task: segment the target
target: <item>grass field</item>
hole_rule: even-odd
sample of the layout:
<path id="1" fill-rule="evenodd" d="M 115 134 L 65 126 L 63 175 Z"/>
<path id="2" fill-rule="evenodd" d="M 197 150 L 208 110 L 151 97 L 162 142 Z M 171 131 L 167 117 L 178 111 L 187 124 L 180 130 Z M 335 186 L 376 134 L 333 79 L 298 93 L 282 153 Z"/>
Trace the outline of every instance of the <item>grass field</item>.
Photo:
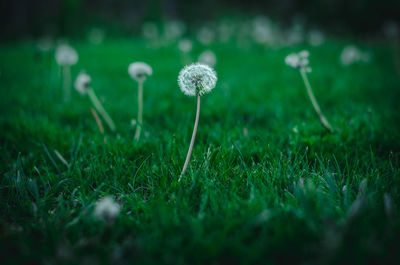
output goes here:
<path id="1" fill-rule="evenodd" d="M 52 53 L 38 54 L 35 44 L 26 43 L 4 44 L 0 46 L 0 111 L 1 115 L 0 250 L 0 264 L 283 264 L 398 264 L 400 255 L 400 218 L 398 209 L 400 201 L 400 79 L 395 69 L 392 46 L 381 42 L 358 42 L 358 46 L 372 54 L 372 61 L 344 67 L 338 62 L 341 51 L 350 41 L 331 39 L 320 47 L 300 46 L 271 49 L 252 44 L 239 48 L 234 42 L 212 44 L 210 48 L 216 53 L 218 81 L 216 88 L 202 99 L 200 122 L 191 163 L 183 181 L 177 182 L 184 161 L 192 132 L 195 113 L 195 98 L 184 96 L 178 88 L 177 77 L 183 65 L 176 43 L 156 48 L 140 39 L 108 39 L 103 45 L 94 46 L 82 41 L 72 43 L 79 53 L 79 63 L 71 68 L 73 78 L 83 69 L 93 78 L 93 87 L 117 125 L 117 133 L 106 132 L 107 144 L 103 140 L 90 111 L 90 102 L 74 90 L 71 102 L 63 103 L 59 72 Z M 312 70 L 309 78 L 322 110 L 337 132 L 330 134 L 321 126 L 309 100 L 299 72 L 285 65 L 284 59 L 287 54 L 308 48 Z M 130 123 L 137 116 L 137 84 L 128 76 L 127 67 L 132 61 L 145 61 L 153 67 L 154 73 L 144 84 L 144 135 L 138 143 L 133 140 L 135 129 Z M 96 200 L 110 194 L 121 204 L 121 213 L 114 223 L 109 225 L 93 216 Z M 193 59 L 205 48 L 196 42 L 192 53 Z M 68 167 L 55 154 L 55 150 L 66 159 Z"/>

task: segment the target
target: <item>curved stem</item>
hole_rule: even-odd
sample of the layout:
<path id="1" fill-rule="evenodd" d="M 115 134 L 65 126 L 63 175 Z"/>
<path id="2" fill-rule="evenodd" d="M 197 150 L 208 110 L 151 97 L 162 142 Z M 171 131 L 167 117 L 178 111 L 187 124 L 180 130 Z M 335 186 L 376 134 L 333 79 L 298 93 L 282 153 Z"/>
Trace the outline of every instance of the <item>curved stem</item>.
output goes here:
<path id="1" fill-rule="evenodd" d="M 116 128 L 114 123 L 113 121 L 106 111 L 97 97 L 93 89 L 91 88 L 89 88 L 88 93 L 90 99 L 95 108 L 102 116 L 112 131 L 115 131 Z"/>
<path id="2" fill-rule="evenodd" d="M 103 135 L 104 133 L 104 128 L 100 119 L 95 109 L 91 107 L 90 109 L 93 116 L 99 129 L 99 130 Z"/>
<path id="3" fill-rule="evenodd" d="M 68 102 L 70 101 L 71 93 L 71 88 L 70 90 L 71 82 L 71 77 L 70 66 L 62 66 L 63 76 L 63 88 L 64 98 L 64 102 Z"/>
<path id="4" fill-rule="evenodd" d="M 308 80 L 306 72 L 304 68 L 301 68 L 300 71 L 302 77 L 307 90 L 308 95 L 311 101 L 314 108 L 320 119 L 321 124 L 330 132 L 331 132 L 332 134 L 333 130 L 331 126 L 326 118 L 323 114 L 314 95 L 310 84 Z"/>
<path id="5" fill-rule="evenodd" d="M 135 140 L 138 141 L 139 141 L 142 127 L 143 119 L 143 83 L 144 82 L 140 81 L 138 83 L 138 116 L 136 129 L 135 136 Z"/>
<path id="6" fill-rule="evenodd" d="M 104 138 L 104 143 L 106 143 L 106 137 L 104 133 L 104 128 L 102 124 L 101 120 L 98 115 L 96 111 L 92 106 L 90 109 L 93 116 L 99 129 L 99 130 L 103 136 Z"/>
<path id="7" fill-rule="evenodd" d="M 200 96 L 201 95 L 197 94 L 197 109 L 195 122 L 191 140 L 189 148 L 185 162 L 179 179 L 178 182 L 181 181 L 182 178 L 188 166 L 193 149 L 194 144 L 197 130 L 198 126 L 200 110 Z"/>

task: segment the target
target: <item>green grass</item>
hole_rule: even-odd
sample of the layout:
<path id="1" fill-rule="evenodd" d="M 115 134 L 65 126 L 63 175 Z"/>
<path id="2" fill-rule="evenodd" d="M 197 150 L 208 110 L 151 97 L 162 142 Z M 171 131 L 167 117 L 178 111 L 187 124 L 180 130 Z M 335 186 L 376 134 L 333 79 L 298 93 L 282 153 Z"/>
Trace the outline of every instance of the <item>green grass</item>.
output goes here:
<path id="1" fill-rule="evenodd" d="M 199 128 L 191 163 L 182 182 L 177 182 L 187 152 L 195 116 L 195 99 L 184 96 L 178 88 L 177 77 L 182 66 L 176 43 L 155 49 L 139 39 L 107 40 L 102 46 L 92 46 L 83 42 L 73 43 L 80 55 L 79 63 L 71 69 L 74 77 L 84 68 L 93 78 L 93 87 L 117 125 L 118 133 L 107 132 L 106 145 L 91 115 L 89 101 L 74 91 L 71 103 L 63 104 L 61 84 L 52 54 L 38 56 L 35 45 L 27 43 L 6 44 L 0 45 L 0 111 L 1 115 L 0 256 L 0 264 L 154 264 L 394 264 L 399 261 L 400 218 L 398 209 L 400 201 L 400 104 L 400 78 L 394 69 L 392 46 L 382 43 L 358 43 L 364 49 L 373 53 L 372 63 L 342 67 L 339 63 L 339 54 L 348 41 L 330 40 L 318 49 L 305 46 L 269 49 L 250 44 L 247 49 L 239 48 L 233 43 L 211 45 L 218 58 L 216 69 L 219 79 L 213 92 L 203 97 Z M 308 76 L 324 113 L 337 132 L 329 135 L 321 126 L 308 98 L 299 73 L 284 64 L 285 55 L 308 48 L 313 72 Z M 137 85 L 127 74 L 128 63 L 139 60 L 149 63 L 155 72 L 144 85 L 144 136 L 138 144 L 133 140 L 134 129 L 130 124 L 137 111 Z M 122 206 L 121 214 L 111 227 L 92 216 L 96 199 L 107 195 L 113 195 Z M 54 153 L 58 151 L 70 163 L 68 169 Z M 204 49 L 197 43 L 192 54 L 196 56 Z"/>

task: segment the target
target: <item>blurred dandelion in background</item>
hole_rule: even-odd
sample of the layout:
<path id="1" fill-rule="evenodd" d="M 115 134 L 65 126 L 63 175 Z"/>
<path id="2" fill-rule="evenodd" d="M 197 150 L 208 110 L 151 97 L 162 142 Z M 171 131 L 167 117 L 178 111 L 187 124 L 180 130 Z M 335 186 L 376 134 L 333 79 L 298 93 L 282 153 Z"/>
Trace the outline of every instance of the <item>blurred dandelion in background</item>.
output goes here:
<path id="1" fill-rule="evenodd" d="M 192 62 L 192 57 L 191 59 L 190 52 L 192 51 L 193 45 L 193 41 L 192 41 L 189 39 L 181 39 L 178 44 L 178 47 L 181 52 L 182 56 L 182 64 L 184 65 L 188 64 Z"/>
<path id="2" fill-rule="evenodd" d="M 63 98 L 65 102 L 66 102 L 70 101 L 71 97 L 71 71 L 70 67 L 78 62 L 79 56 L 78 58 L 78 54 L 75 49 L 70 46 L 67 44 L 61 44 L 56 48 L 55 57 L 56 60 L 58 64 L 61 68 L 62 70 L 63 86 L 64 96 Z"/>
<path id="3" fill-rule="evenodd" d="M 371 56 L 368 52 L 364 52 L 360 50 L 360 49 L 353 45 L 349 45 L 344 48 L 340 56 L 340 61 L 343 66 L 348 66 L 358 62 L 362 62 L 366 63 L 370 62 L 371 58 Z"/>
<path id="4" fill-rule="evenodd" d="M 205 50 L 200 54 L 198 58 L 198 62 L 209 66 L 213 68 L 214 68 L 217 62 L 217 58 L 214 52 L 210 50 Z"/>
<path id="5" fill-rule="evenodd" d="M 210 45 L 215 39 L 215 33 L 211 28 L 207 26 L 202 26 L 198 31 L 196 35 L 197 39 L 201 44 L 206 45 Z"/>
<path id="6" fill-rule="evenodd" d="M 109 225 L 113 224 L 119 215 L 121 210 L 121 206 L 116 202 L 112 196 L 107 196 L 98 200 L 95 205 L 94 215 L 101 220 L 105 221 Z"/>
<path id="7" fill-rule="evenodd" d="M 312 90 L 310 83 L 306 74 L 312 71 L 309 65 L 309 58 L 308 60 L 310 54 L 308 50 L 304 50 L 296 54 L 296 53 L 289 54 L 285 59 L 286 64 L 291 67 L 299 70 L 304 83 L 306 87 L 307 92 L 314 109 L 319 117 L 321 123 L 328 131 L 332 133 L 334 131 L 332 127 L 321 110 Z"/>
<path id="8" fill-rule="evenodd" d="M 81 71 L 77 77 L 74 84 L 76 90 L 82 95 L 88 95 L 89 98 L 94 108 L 92 112 L 102 134 L 104 130 L 98 117 L 97 113 L 98 111 L 109 127 L 111 131 L 115 132 L 116 128 L 115 123 L 108 113 L 104 108 L 101 102 L 97 96 L 91 85 L 92 79 L 85 71 Z"/>
<path id="9" fill-rule="evenodd" d="M 143 85 L 147 78 L 147 77 L 152 75 L 153 71 L 151 67 L 147 64 L 143 62 L 135 62 L 130 64 L 128 68 L 128 72 L 132 79 L 136 80 L 138 83 L 138 116 L 136 126 L 135 139 L 137 142 L 140 138 L 141 132 L 143 125 Z"/>
<path id="10" fill-rule="evenodd" d="M 89 32 L 87 37 L 89 42 L 90 43 L 95 45 L 99 45 L 103 43 L 105 39 L 106 35 L 104 30 L 100 28 L 92 28 Z"/>

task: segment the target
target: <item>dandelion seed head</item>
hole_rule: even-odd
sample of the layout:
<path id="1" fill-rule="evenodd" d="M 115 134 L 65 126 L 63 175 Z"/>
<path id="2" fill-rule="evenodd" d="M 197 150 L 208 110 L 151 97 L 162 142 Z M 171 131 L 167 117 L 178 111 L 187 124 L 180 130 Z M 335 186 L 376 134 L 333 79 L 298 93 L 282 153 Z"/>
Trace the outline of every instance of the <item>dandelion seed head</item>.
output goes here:
<path id="1" fill-rule="evenodd" d="M 165 23 L 165 28 L 164 30 L 165 38 L 169 40 L 179 39 L 185 32 L 186 30 L 186 25 L 181 21 L 177 20 L 173 20 Z"/>
<path id="2" fill-rule="evenodd" d="M 180 40 L 178 45 L 179 49 L 182 53 L 187 53 L 191 51 L 192 50 L 193 42 L 191 40 L 187 39 L 182 39 L 184 40 Z"/>
<path id="3" fill-rule="evenodd" d="M 207 27 L 203 27 L 197 32 L 196 36 L 199 42 L 204 45 L 208 45 L 212 43 L 214 41 L 215 37 L 215 33 L 211 28 Z"/>
<path id="4" fill-rule="evenodd" d="M 100 28 L 92 28 L 89 32 L 87 38 L 88 36 L 88 40 L 91 44 L 98 45 L 104 42 L 105 36 L 106 35 L 104 30 Z"/>
<path id="5" fill-rule="evenodd" d="M 288 55 L 285 59 L 285 63 L 289 66 L 294 68 L 299 69 L 301 68 L 308 72 L 311 72 L 311 68 L 309 66 L 309 58 L 308 60 L 309 55 L 309 51 L 305 50 L 304 50 L 300 52 L 296 54 L 297 53 L 292 53 Z"/>
<path id="6" fill-rule="evenodd" d="M 252 25 L 252 34 L 254 41 L 260 44 L 272 44 L 275 40 L 275 38 L 271 22 L 270 21 L 267 17 L 262 16 L 258 16 L 253 20 Z"/>
<path id="7" fill-rule="evenodd" d="M 135 63 L 131 63 L 128 68 L 128 72 L 132 78 L 138 82 L 143 82 L 146 80 L 147 76 L 151 76 L 153 72 L 151 66 L 143 62 L 133 62 Z"/>
<path id="8" fill-rule="evenodd" d="M 58 46 L 56 50 L 55 56 L 57 63 L 61 66 L 69 66 L 73 65 L 77 63 L 79 58 L 78 59 L 78 54 L 75 49 L 70 46 L 67 44 L 62 44 Z"/>
<path id="9" fill-rule="evenodd" d="M 313 30 L 309 32 L 308 36 L 308 40 L 311 45 L 315 47 L 322 45 L 325 41 L 325 36 L 323 32 L 318 30 Z"/>
<path id="10" fill-rule="evenodd" d="M 199 55 L 198 62 L 204 64 L 205 64 L 211 67 L 214 67 L 216 64 L 217 59 L 215 53 L 210 50 L 207 50 L 203 52 Z"/>
<path id="11" fill-rule="evenodd" d="M 300 63 L 300 59 L 298 55 L 293 53 L 286 56 L 285 61 L 285 63 L 289 66 L 293 67 L 294 68 L 298 68 Z"/>
<path id="12" fill-rule="evenodd" d="M 360 60 L 361 56 L 362 56 L 361 52 L 357 47 L 353 45 L 348 45 L 350 46 L 346 46 L 343 50 L 340 57 L 341 63 L 345 66 L 351 65 L 352 64 Z"/>
<path id="13" fill-rule="evenodd" d="M 144 38 L 148 39 L 149 40 L 154 40 L 158 38 L 159 34 L 158 28 L 156 24 L 152 22 L 145 22 L 142 27 L 142 31 Z"/>
<path id="14" fill-rule="evenodd" d="M 77 76 L 77 77 L 74 84 L 75 89 L 81 94 L 83 95 L 87 94 L 91 84 L 91 77 L 83 71 Z"/>
<path id="15" fill-rule="evenodd" d="M 235 27 L 234 27 L 233 23 L 231 23 L 226 21 L 221 23 L 220 23 L 218 27 L 218 32 L 220 41 L 225 42 L 229 41 L 233 35 L 235 31 Z"/>
<path id="16" fill-rule="evenodd" d="M 344 48 L 340 56 L 340 60 L 343 66 L 348 66 L 354 63 L 360 62 L 369 63 L 371 60 L 371 54 L 367 52 L 362 51 L 357 47 L 353 45 L 349 45 Z"/>
<path id="17" fill-rule="evenodd" d="M 95 206 L 94 215 L 98 218 L 103 220 L 109 223 L 111 223 L 117 218 L 120 213 L 121 208 L 119 204 L 114 200 L 112 196 L 107 196 L 97 201 Z"/>
<path id="18" fill-rule="evenodd" d="M 44 36 L 38 40 L 37 45 L 38 49 L 42 52 L 46 52 L 50 51 L 53 47 L 54 42 L 50 36 Z"/>
<path id="19" fill-rule="evenodd" d="M 199 63 L 195 63 L 187 66 L 179 72 L 178 83 L 180 88 L 183 93 L 188 96 L 196 96 L 196 94 L 203 95 L 210 92 L 215 86 L 217 81 L 217 77 L 216 73 L 212 68 L 207 65 Z"/>
<path id="20" fill-rule="evenodd" d="M 400 35 L 400 31 L 399 26 L 396 22 L 392 21 L 388 21 L 384 23 L 383 28 L 384 33 L 387 38 L 395 38 L 399 36 Z"/>

